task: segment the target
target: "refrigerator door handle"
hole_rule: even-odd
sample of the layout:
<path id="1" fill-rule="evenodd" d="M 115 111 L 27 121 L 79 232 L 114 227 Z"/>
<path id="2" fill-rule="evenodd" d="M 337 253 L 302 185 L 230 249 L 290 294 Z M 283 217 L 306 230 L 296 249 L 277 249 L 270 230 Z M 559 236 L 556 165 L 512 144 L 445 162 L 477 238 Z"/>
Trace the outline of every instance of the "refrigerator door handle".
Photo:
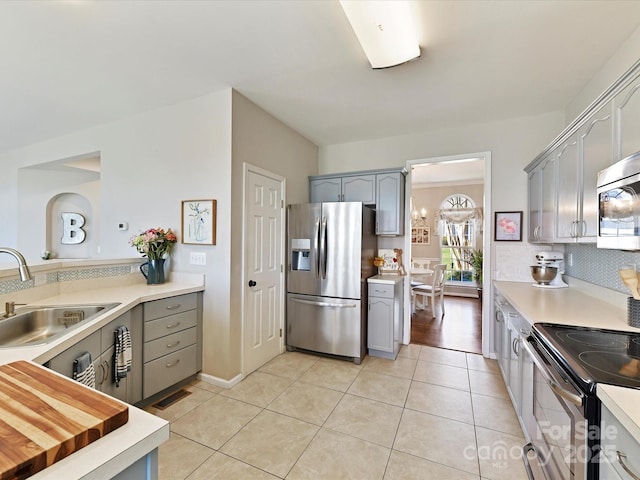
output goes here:
<path id="1" fill-rule="evenodd" d="M 316 258 L 315 267 L 316 277 L 320 277 L 320 262 L 319 247 L 320 225 L 320 218 L 316 218 L 315 225 L 314 248 L 316 254 Z"/>
<path id="2" fill-rule="evenodd" d="M 326 233 L 327 225 L 327 221 L 326 217 L 322 217 L 322 228 L 320 234 L 320 266 L 322 279 L 326 279 L 326 273 L 327 251 Z"/>
<path id="3" fill-rule="evenodd" d="M 353 303 L 349 304 L 343 304 L 327 302 L 322 302 L 306 300 L 294 298 L 291 298 L 290 301 L 298 303 L 307 304 L 317 306 L 325 307 L 348 308 L 356 308 L 357 304 Z"/>

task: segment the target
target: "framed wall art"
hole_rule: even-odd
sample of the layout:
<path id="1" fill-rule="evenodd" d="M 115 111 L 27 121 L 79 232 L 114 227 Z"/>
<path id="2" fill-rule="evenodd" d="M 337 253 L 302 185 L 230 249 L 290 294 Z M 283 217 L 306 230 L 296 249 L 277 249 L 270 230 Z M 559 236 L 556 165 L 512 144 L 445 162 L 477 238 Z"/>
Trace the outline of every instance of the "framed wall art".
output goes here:
<path id="1" fill-rule="evenodd" d="M 411 240 L 412 244 L 426 245 L 430 245 L 431 241 L 430 234 L 430 227 L 411 227 Z"/>
<path id="2" fill-rule="evenodd" d="M 523 211 L 513 211 L 511 212 L 495 212 L 495 224 L 494 241 L 522 241 L 522 225 Z"/>
<path id="3" fill-rule="evenodd" d="M 182 201 L 182 244 L 188 244 L 211 245 L 216 245 L 216 200 L 212 199 L 206 200 L 188 200 Z"/>

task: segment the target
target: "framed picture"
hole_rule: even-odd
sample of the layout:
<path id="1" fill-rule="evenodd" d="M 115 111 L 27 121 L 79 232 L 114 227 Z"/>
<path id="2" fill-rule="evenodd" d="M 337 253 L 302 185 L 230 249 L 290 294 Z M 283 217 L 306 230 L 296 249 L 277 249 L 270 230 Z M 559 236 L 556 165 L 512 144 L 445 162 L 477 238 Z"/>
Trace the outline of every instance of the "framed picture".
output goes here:
<path id="1" fill-rule="evenodd" d="M 211 199 L 209 200 L 188 200 L 182 201 L 182 244 L 188 244 L 211 245 L 216 245 L 216 200 Z"/>
<path id="2" fill-rule="evenodd" d="M 514 211 L 512 212 L 495 212 L 495 226 L 494 241 L 522 241 L 522 219 L 523 211 Z"/>
<path id="3" fill-rule="evenodd" d="M 411 240 L 412 244 L 426 245 L 430 245 L 430 227 L 413 227 L 411 230 Z"/>

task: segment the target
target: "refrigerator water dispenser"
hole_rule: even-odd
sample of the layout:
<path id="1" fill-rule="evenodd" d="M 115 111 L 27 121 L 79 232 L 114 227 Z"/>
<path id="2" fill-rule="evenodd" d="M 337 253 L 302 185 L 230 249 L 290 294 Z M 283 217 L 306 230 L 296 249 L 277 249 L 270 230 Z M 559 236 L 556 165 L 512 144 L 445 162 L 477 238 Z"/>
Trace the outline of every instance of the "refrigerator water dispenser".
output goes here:
<path id="1" fill-rule="evenodd" d="M 310 239 L 292 239 L 291 244 L 292 264 L 291 266 L 292 270 L 306 271 L 310 271 Z"/>

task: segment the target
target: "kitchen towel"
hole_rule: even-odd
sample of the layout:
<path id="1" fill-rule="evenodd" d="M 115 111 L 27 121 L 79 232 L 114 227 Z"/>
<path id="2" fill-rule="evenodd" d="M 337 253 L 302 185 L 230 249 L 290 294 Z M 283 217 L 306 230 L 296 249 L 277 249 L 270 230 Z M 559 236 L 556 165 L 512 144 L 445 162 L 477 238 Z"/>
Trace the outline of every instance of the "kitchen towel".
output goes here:
<path id="1" fill-rule="evenodd" d="M 114 372 L 114 380 L 116 384 L 118 388 L 120 380 L 126 377 L 129 371 L 131 370 L 132 350 L 131 338 L 129 330 L 126 326 L 120 326 L 116 328 L 114 335 L 115 335 Z"/>
<path id="2" fill-rule="evenodd" d="M 85 352 L 75 359 L 73 363 L 73 379 L 82 384 L 95 389 L 95 379 L 96 381 L 95 371 L 92 358 L 90 352 Z"/>

